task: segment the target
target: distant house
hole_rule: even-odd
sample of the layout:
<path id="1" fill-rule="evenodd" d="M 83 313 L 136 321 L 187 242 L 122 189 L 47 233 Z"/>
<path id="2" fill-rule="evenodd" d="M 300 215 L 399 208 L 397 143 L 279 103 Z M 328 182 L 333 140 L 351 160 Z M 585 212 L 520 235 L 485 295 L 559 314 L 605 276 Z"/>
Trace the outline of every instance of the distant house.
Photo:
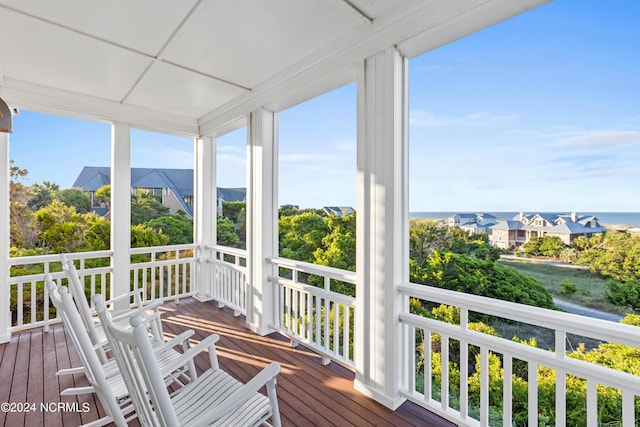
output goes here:
<path id="1" fill-rule="evenodd" d="M 590 215 L 579 215 L 575 212 L 568 214 L 529 214 L 521 213 L 515 216 L 513 220 L 501 221 L 491 227 L 490 241 L 493 246 L 501 248 L 515 247 L 527 242 L 533 237 L 557 236 L 566 244 L 571 244 L 572 241 L 581 236 L 590 237 L 598 233 L 607 232 L 606 228 L 600 225 L 597 217 Z"/>
<path id="2" fill-rule="evenodd" d="M 491 226 L 497 223 L 497 219 L 494 215 L 486 213 L 457 213 L 452 216 L 447 218 L 446 223 L 449 227 L 459 227 L 470 234 L 487 233 L 491 233 Z"/>
<path id="3" fill-rule="evenodd" d="M 335 215 L 341 217 L 345 216 L 346 215 L 354 213 L 355 211 L 352 207 L 344 206 L 336 207 L 338 206 L 325 206 L 324 208 L 323 206 L 323 211 L 329 215 Z"/>
<path id="4" fill-rule="evenodd" d="M 166 207 L 173 213 L 182 210 L 189 218 L 193 218 L 193 200 L 194 190 L 193 169 L 131 168 L 131 193 L 134 194 L 141 189 L 151 195 L 157 196 Z M 81 189 L 89 193 L 93 211 L 101 215 L 108 215 L 109 208 L 98 203 L 95 199 L 95 193 L 99 188 L 110 184 L 110 167 L 99 167 L 85 166 L 75 181 L 73 187 Z M 246 201 L 246 188 L 221 188 L 217 187 L 217 198 L 219 202 Z"/>

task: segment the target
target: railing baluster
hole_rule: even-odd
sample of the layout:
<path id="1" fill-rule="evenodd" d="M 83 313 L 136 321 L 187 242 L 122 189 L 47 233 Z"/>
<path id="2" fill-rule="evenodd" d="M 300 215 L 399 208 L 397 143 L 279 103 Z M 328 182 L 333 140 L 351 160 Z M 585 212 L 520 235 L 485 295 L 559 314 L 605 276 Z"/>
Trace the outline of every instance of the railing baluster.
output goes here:
<path id="1" fill-rule="evenodd" d="M 423 382 L 425 402 L 429 404 L 433 397 L 432 388 L 432 377 L 433 373 L 432 364 L 432 334 L 430 330 L 423 329 L 424 338 L 423 339 L 424 368 Z"/>
<path id="2" fill-rule="evenodd" d="M 591 379 L 587 379 L 587 427 L 594 427 L 598 426 L 598 397 L 597 382 Z"/>
<path id="3" fill-rule="evenodd" d="M 22 282 L 18 282 L 17 291 L 17 326 L 23 326 L 24 324 L 23 312 L 24 308 L 23 295 L 24 283 Z"/>
<path id="4" fill-rule="evenodd" d="M 440 352 L 441 358 L 441 405 L 444 411 L 449 407 L 449 341 L 449 337 L 442 334 L 440 335 L 441 345 L 441 350 Z"/>
<path id="5" fill-rule="evenodd" d="M 513 359 L 512 355 L 504 352 L 503 357 L 503 427 L 511 427 L 512 423 L 513 393 L 513 381 L 512 375 Z"/>
<path id="6" fill-rule="evenodd" d="M 468 360 L 468 352 L 469 344 L 465 341 L 460 340 L 460 362 L 459 360 L 460 369 L 460 415 L 463 420 L 467 418 L 468 414 L 468 407 L 469 403 L 468 394 L 468 363 L 465 362 Z"/>
<path id="7" fill-rule="evenodd" d="M 484 345 L 480 347 L 480 365 L 481 363 L 480 372 L 480 424 L 484 426 L 489 426 L 489 354 L 488 347 Z"/>
<path id="8" fill-rule="evenodd" d="M 626 389 L 622 389 L 622 427 L 630 427 L 635 426 L 636 422 L 635 417 L 635 395 L 634 391 L 624 388 Z"/>

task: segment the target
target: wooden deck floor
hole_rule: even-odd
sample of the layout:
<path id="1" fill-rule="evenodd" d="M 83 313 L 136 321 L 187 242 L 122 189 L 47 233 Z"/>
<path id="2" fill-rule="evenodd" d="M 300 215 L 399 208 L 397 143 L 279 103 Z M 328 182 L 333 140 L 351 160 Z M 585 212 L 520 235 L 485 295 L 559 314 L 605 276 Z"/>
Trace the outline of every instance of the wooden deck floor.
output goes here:
<path id="1" fill-rule="evenodd" d="M 245 383 L 271 361 L 278 361 L 282 367 L 277 390 L 283 426 L 451 426 L 447 421 L 407 401 L 394 412 L 353 390 L 354 373 L 335 363 L 323 367 L 320 357 L 302 346 L 293 349 L 287 340 L 277 333 L 263 338 L 246 329 L 243 318 L 234 317 L 228 309 L 219 309 L 212 303 L 202 303 L 189 298 L 183 300 L 178 304 L 168 303 L 163 306 L 163 322 L 166 334 L 172 336 L 186 329 L 193 329 L 198 340 L 212 333 L 219 333 L 218 354 L 222 368 Z M 9 343 L 0 345 L 0 403 L 11 402 L 12 408 L 0 407 L 0 426 L 44 426 L 51 427 L 80 425 L 100 418 L 105 414 L 93 394 L 71 397 L 59 397 L 60 389 L 89 384 L 82 375 L 55 377 L 58 369 L 80 365 L 78 357 L 62 326 L 58 325 L 46 333 L 41 330 L 34 330 L 15 335 Z M 206 359 L 203 354 L 201 366 L 206 367 Z"/>

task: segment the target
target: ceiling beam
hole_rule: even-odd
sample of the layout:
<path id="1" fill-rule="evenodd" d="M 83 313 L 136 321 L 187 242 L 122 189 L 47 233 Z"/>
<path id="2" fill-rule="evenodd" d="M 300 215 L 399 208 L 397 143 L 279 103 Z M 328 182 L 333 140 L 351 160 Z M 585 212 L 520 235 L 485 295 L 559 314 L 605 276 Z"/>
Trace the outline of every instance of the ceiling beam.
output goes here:
<path id="1" fill-rule="evenodd" d="M 18 108 L 32 111 L 81 119 L 111 123 L 125 123 L 137 128 L 187 137 L 199 137 L 199 128 L 196 120 L 163 112 L 130 105 L 124 105 L 117 102 L 29 83 L 5 77 L 4 83 L 0 88 L 0 96 L 13 108 Z"/>

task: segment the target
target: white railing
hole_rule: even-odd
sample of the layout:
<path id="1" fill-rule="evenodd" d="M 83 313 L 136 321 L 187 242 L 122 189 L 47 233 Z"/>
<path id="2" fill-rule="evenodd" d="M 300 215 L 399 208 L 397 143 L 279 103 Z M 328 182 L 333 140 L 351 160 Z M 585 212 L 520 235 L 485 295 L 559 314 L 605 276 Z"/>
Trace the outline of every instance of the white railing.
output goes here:
<path id="1" fill-rule="evenodd" d="M 17 257 L 8 259 L 11 272 L 9 282 L 11 305 L 11 333 L 36 327 L 43 327 L 47 329 L 50 324 L 59 322 L 50 303 L 47 291 L 44 288 L 44 275 L 49 272 L 58 284 L 66 284 L 66 276 L 62 271 L 61 254 L 49 255 Z M 142 294 L 145 300 L 158 299 L 177 299 L 192 295 L 192 277 L 195 260 L 193 253 L 194 245 L 181 245 L 131 249 L 131 290 L 143 287 L 147 290 Z M 74 261 L 80 277 L 88 287 L 87 292 L 91 295 L 99 293 L 106 299 L 110 299 L 113 295 L 106 295 L 112 279 L 112 268 L 110 264 L 111 251 L 65 253 L 66 258 Z"/>
<path id="2" fill-rule="evenodd" d="M 210 291 L 212 298 L 218 302 L 219 306 L 227 306 L 234 310 L 234 315 L 246 315 L 247 299 L 247 284 L 246 277 L 247 255 L 245 250 L 223 246 L 213 245 L 209 245 L 205 248 L 210 251 L 210 255 L 207 259 L 208 263 L 212 264 L 212 281 Z"/>
<path id="3" fill-rule="evenodd" d="M 59 283 L 67 277 L 62 273 L 61 255 L 52 255 L 30 256 L 10 258 L 9 263 L 11 274 L 9 281 L 11 304 L 11 314 L 12 318 L 10 332 L 16 332 L 36 327 L 47 327 L 51 324 L 59 321 L 52 309 L 47 291 L 44 286 L 44 275 L 50 273 L 53 279 Z M 91 294 L 101 293 L 106 298 L 105 294 L 107 286 L 111 279 L 110 251 L 99 251 L 97 252 L 90 252 L 67 254 L 66 258 L 76 261 L 79 265 L 78 270 L 81 277 L 90 277 L 89 281 Z M 28 271 L 28 274 L 21 274 L 21 270 Z M 89 266 L 92 265 L 107 265 L 105 266 Z"/>
<path id="4" fill-rule="evenodd" d="M 269 278 L 275 285 L 276 316 L 274 328 L 294 341 L 301 343 L 324 356 L 324 363 L 334 360 L 350 368 L 354 368 L 353 340 L 354 336 L 355 298 L 332 291 L 331 286 L 332 280 L 355 286 L 355 273 L 349 271 L 315 265 L 308 263 L 279 258 L 273 258 L 268 260 L 279 269 L 279 274 Z"/>
<path id="5" fill-rule="evenodd" d="M 405 359 L 404 394 L 408 399 L 461 425 L 499 425 L 508 426 L 526 423 L 530 426 L 547 425 L 539 410 L 539 373 L 555 376 L 555 417 L 557 426 L 566 426 L 568 413 L 566 402 L 568 382 L 582 382 L 586 394 L 581 424 L 590 427 L 599 425 L 598 393 L 601 386 L 607 387 L 619 393 L 622 407 L 620 418 L 622 426 L 635 426 L 638 421 L 635 416 L 635 402 L 640 396 L 640 377 L 567 356 L 566 342 L 570 336 L 585 337 L 600 341 L 640 348 L 640 335 L 637 327 L 502 301 L 419 285 L 410 284 L 399 287 L 399 292 L 408 297 L 459 308 L 460 324 L 452 324 L 405 312 L 399 316 L 403 330 Z M 550 330 L 555 338 L 555 351 L 537 348 L 514 341 L 471 330 L 469 319 L 475 312 Z M 501 392 L 502 407 L 491 413 L 490 391 L 497 392 Z M 526 384 L 526 402 L 518 401 L 514 394 L 517 380 L 519 385 Z M 489 383 L 489 369 L 502 369 L 501 384 Z M 514 405 L 526 408 L 527 414 L 524 420 L 514 420 Z M 479 367 L 475 364 L 474 353 L 479 359 Z M 417 364 L 423 360 L 423 368 L 417 369 Z"/>
<path id="6" fill-rule="evenodd" d="M 177 301 L 181 298 L 191 296 L 194 290 L 192 285 L 195 272 L 195 245 L 191 244 L 164 246 L 145 248 L 132 248 L 130 252 L 131 256 L 132 290 L 143 288 L 147 290 L 143 294 L 145 300 L 161 299 L 166 300 L 173 299 Z"/>

